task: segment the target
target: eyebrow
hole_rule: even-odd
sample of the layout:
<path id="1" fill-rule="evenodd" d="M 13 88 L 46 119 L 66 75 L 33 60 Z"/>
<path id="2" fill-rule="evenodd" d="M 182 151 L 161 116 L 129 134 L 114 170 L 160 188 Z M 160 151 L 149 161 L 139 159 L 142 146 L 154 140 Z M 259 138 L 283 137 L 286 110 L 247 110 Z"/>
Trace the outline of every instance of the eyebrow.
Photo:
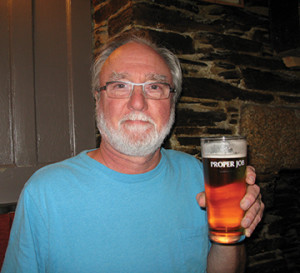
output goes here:
<path id="1" fill-rule="evenodd" d="M 122 79 L 126 79 L 130 76 L 129 75 L 128 73 L 119 73 L 114 71 L 110 74 L 109 79 L 109 81 L 117 81 Z"/>
<path id="2" fill-rule="evenodd" d="M 126 72 L 122 73 L 117 72 L 113 71 L 110 75 L 109 77 L 109 81 L 115 81 L 127 79 L 130 77 L 130 74 Z M 167 76 L 159 74 L 153 73 L 149 73 L 145 75 L 146 81 L 159 81 L 163 82 L 167 81 Z"/>
<path id="3" fill-rule="evenodd" d="M 162 81 L 166 81 L 167 79 L 168 78 L 164 75 L 158 74 L 150 73 L 146 75 L 146 78 L 149 82 L 149 80 Z"/>

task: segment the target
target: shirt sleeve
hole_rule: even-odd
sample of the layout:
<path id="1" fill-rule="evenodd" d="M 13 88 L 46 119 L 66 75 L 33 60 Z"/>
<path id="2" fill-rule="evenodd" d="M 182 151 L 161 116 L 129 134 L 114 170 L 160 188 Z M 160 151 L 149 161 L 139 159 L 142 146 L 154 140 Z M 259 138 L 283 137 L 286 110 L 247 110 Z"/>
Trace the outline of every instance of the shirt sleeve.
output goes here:
<path id="1" fill-rule="evenodd" d="M 25 188 L 22 192 L 19 199 L 10 235 L 9 243 L 7 249 L 1 273 L 27 273 L 29 272 L 33 273 L 38 272 L 40 273 L 45 272 L 45 263 L 47 240 L 47 233 L 44 220 L 41 216 L 40 209 L 32 199 L 29 192 Z"/>

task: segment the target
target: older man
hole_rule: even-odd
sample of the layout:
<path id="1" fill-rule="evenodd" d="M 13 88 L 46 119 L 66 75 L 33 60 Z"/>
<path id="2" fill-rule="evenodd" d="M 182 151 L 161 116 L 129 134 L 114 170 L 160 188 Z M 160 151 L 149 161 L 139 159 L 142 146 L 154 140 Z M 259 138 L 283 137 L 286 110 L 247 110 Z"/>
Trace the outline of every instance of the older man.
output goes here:
<path id="1" fill-rule="evenodd" d="M 181 73 L 178 60 L 172 53 L 140 38 L 130 37 L 125 39 L 121 38 L 111 43 L 104 49 L 95 63 L 94 78 L 97 122 L 101 137 L 101 143 L 98 149 L 83 152 L 76 157 L 51 165 L 40 170 L 28 181 L 20 197 L 9 244 L 2 272 L 147 272 L 219 272 L 235 272 L 244 270 L 245 252 L 243 244 L 231 245 L 220 245 L 212 243 L 208 240 L 206 213 L 201 207 L 205 206 L 202 164 L 192 156 L 171 150 L 166 150 L 160 147 L 171 128 L 174 121 L 175 104 L 181 90 Z M 259 191 L 259 187 L 254 184 L 255 172 L 248 167 L 247 182 L 249 186 L 240 206 L 247 212 L 241 224 L 245 229 L 246 236 L 250 236 L 262 216 L 264 207 Z"/>

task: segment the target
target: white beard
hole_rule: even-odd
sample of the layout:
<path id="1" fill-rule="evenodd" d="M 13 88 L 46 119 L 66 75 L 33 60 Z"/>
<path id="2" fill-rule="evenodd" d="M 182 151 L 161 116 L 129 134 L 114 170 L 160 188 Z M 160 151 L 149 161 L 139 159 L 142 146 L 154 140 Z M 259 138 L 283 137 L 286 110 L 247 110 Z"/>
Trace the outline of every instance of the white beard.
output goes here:
<path id="1" fill-rule="evenodd" d="M 169 133 L 173 125 L 175 117 L 175 106 L 172 107 L 169 120 L 167 124 L 158 133 L 157 126 L 152 119 L 143 113 L 139 112 L 133 112 L 123 117 L 118 123 L 118 128 L 116 129 L 112 128 L 107 122 L 104 116 L 102 111 L 99 106 L 99 103 L 97 103 L 96 110 L 96 116 L 97 126 L 102 136 L 108 141 L 111 146 L 119 152 L 131 156 L 137 156 L 141 157 L 149 155 L 154 153 L 162 144 L 164 140 Z M 145 121 L 145 124 L 139 124 L 135 125 L 125 124 L 129 120 L 134 120 Z"/>

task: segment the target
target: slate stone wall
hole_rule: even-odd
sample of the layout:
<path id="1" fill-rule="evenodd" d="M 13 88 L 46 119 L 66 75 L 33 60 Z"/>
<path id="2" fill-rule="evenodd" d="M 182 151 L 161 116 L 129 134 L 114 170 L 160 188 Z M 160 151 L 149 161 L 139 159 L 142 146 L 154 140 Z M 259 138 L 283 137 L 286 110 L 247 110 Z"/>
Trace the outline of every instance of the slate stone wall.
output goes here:
<path id="1" fill-rule="evenodd" d="M 252 12 L 245 8 L 225 6 L 190 0 L 146 0 L 142 1 L 116 0 L 93 0 L 94 34 L 94 50 L 95 56 L 100 47 L 108 38 L 133 28 L 146 31 L 157 41 L 171 49 L 180 59 L 184 76 L 182 96 L 177 106 L 176 123 L 171 135 L 165 146 L 192 154 L 200 158 L 200 137 L 210 135 L 232 135 L 246 134 L 249 145 L 249 163 L 256 168 L 258 176 L 257 182 L 261 187 L 266 208 L 264 219 L 251 238 L 247 240 L 248 261 L 247 272 L 300 272 L 299 211 L 300 156 L 300 71 L 296 69 L 288 69 L 270 44 L 269 28 L 270 24 L 268 14 Z"/>

